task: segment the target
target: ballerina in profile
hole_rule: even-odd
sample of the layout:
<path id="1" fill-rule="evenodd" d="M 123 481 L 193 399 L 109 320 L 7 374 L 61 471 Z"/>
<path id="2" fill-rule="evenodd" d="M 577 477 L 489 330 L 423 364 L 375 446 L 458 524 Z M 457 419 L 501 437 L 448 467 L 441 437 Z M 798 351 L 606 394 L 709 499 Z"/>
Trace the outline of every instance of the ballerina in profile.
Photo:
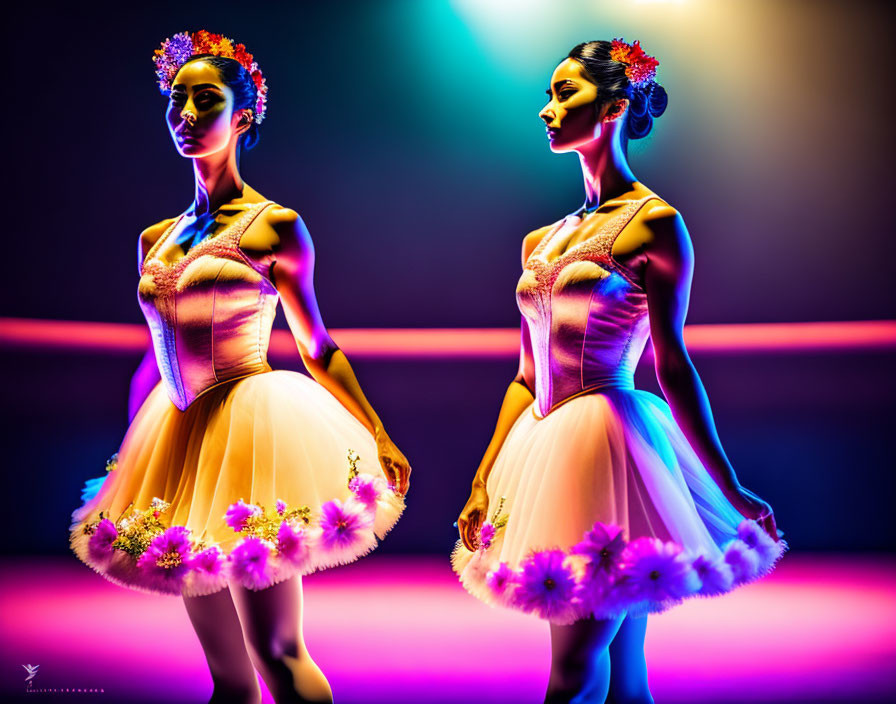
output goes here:
<path id="1" fill-rule="evenodd" d="M 240 151 L 254 146 L 267 104 L 267 84 L 251 54 L 227 37 L 202 30 L 166 38 L 154 56 L 160 88 L 168 97 L 167 124 L 179 154 L 191 160 L 195 177 L 194 203 L 181 215 L 161 221 L 141 232 L 138 243 L 138 299 L 151 332 L 152 345 L 134 377 L 130 394 L 130 425 L 103 478 L 87 482 L 70 529 L 71 548 L 79 558 L 110 581 L 134 590 L 181 596 L 206 656 L 214 685 L 211 702 L 261 702 L 256 667 L 277 702 L 332 702 L 330 685 L 309 654 L 302 635 L 302 575 L 355 560 L 370 551 L 400 517 L 411 469 L 364 395 L 348 361 L 323 325 L 313 286 L 314 248 L 299 213 L 265 198 L 243 181 L 239 172 Z M 270 367 L 267 351 L 278 300 L 282 305 L 308 375 Z"/>
<path id="2" fill-rule="evenodd" d="M 681 214 L 635 177 L 627 161 L 627 140 L 645 137 L 667 105 L 667 94 L 654 78 L 658 61 L 633 44 L 618 40 L 579 43 L 553 71 L 541 113 L 552 152 L 577 152 L 585 182 L 585 202 L 576 212 L 527 234 L 522 242 L 522 273 L 515 292 L 522 316 L 520 367 L 504 398 L 493 437 L 476 472 L 470 497 L 458 520 L 460 538 L 452 555 L 452 564 L 465 588 L 483 601 L 533 614 L 550 622 L 552 656 L 545 702 L 652 702 L 643 650 L 648 614 L 662 612 L 690 597 L 719 595 L 768 573 L 787 547 L 777 531 L 771 506 L 741 485 L 718 439 L 706 393 L 682 340 L 694 262 L 691 242 Z M 653 341 L 656 375 L 668 402 L 634 386 L 634 370 L 649 337 Z"/>

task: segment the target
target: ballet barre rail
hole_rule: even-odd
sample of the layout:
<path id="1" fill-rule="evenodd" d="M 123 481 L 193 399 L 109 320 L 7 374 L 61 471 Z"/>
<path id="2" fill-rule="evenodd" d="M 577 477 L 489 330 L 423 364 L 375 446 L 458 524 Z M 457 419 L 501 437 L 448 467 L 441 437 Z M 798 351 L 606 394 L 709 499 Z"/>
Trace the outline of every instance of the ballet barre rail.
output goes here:
<path id="1" fill-rule="evenodd" d="M 697 356 L 760 355 L 896 351 L 896 320 L 867 321 L 724 324 L 695 324 L 685 326 L 685 343 L 690 353 Z M 499 359 L 514 358 L 519 354 L 520 332 L 515 328 L 332 328 L 329 333 L 349 357 L 372 359 Z M 58 320 L 0 317 L 0 349 L 126 355 L 144 353 L 149 344 L 148 328 L 140 324 Z M 268 353 L 271 360 L 294 360 L 297 354 L 295 341 L 288 330 L 274 329 Z"/>

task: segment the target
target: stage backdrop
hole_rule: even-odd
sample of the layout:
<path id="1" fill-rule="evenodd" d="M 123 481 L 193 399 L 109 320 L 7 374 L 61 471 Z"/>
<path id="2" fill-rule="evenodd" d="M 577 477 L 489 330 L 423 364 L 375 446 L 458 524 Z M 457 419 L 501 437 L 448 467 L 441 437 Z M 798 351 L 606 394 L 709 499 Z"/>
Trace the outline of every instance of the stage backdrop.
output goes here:
<path id="1" fill-rule="evenodd" d="M 576 156 L 551 154 L 538 115 L 552 69 L 580 41 L 621 36 L 660 58 L 658 77 L 669 93 L 669 107 L 647 139 L 630 143 L 630 160 L 637 177 L 681 211 L 693 238 L 697 261 L 688 322 L 703 323 L 880 319 L 893 317 L 892 150 L 889 17 L 884 2 L 596 2 L 410 0 L 330 3 L 161 2 L 126 4 L 19 3 L 8 17 L 6 127 L 7 257 L 0 308 L 2 316 L 143 323 L 136 299 L 138 234 L 145 226 L 184 211 L 192 198 L 193 172 L 171 143 L 150 56 L 163 38 L 200 26 L 236 38 L 255 54 L 271 88 L 259 146 L 242 155 L 242 175 L 260 193 L 298 211 L 310 228 L 317 251 L 316 287 L 325 322 L 332 327 L 514 327 L 519 322 L 514 296 L 522 236 L 578 208 L 584 197 Z M 892 493 L 892 355 L 843 354 L 813 357 L 699 359 L 723 442 L 744 482 L 776 505 L 781 526 L 799 548 L 891 548 L 896 530 L 884 520 Z M 4 351 L 4 425 L 12 533 L 4 532 L 6 552 L 65 551 L 67 519 L 84 479 L 99 474 L 126 429 L 127 384 L 139 358 L 99 358 Z M 507 361 L 475 362 L 356 363 L 359 379 L 416 469 L 409 510 L 385 549 L 447 552 L 451 546 L 454 521 L 516 365 Z M 638 383 L 658 392 L 649 368 L 639 371 Z"/>

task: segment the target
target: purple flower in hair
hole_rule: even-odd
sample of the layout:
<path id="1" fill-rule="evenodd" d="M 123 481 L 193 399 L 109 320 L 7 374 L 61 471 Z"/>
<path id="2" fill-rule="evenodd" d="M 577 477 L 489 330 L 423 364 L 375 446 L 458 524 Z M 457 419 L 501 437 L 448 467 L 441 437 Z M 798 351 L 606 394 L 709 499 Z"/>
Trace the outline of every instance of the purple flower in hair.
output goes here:
<path id="1" fill-rule="evenodd" d="M 162 533 L 154 537 L 147 548 L 139 557 L 137 564 L 148 586 L 160 591 L 173 592 L 179 591 L 184 578 L 191 568 L 191 546 L 189 536 L 190 530 L 183 526 L 171 526 Z"/>
<path id="2" fill-rule="evenodd" d="M 271 576 L 268 566 L 268 560 L 273 546 L 270 542 L 255 536 L 248 536 L 239 542 L 230 555 L 232 574 L 247 588 L 257 590 L 269 586 L 271 581 Z"/>
<path id="3" fill-rule="evenodd" d="M 559 623 L 571 623 L 577 617 L 576 581 L 572 570 L 564 564 L 565 556 L 564 551 L 555 549 L 531 553 L 523 562 L 516 581 L 515 602 L 522 610 Z"/>
<path id="4" fill-rule="evenodd" d="M 246 521 L 250 516 L 258 515 L 262 513 L 262 508 L 254 504 L 246 504 L 241 497 L 237 502 L 230 504 L 225 515 L 225 523 L 235 531 L 239 532 L 244 529 Z"/>
<path id="5" fill-rule="evenodd" d="M 99 522 L 90 538 L 88 542 L 88 551 L 90 558 L 97 562 L 103 562 L 111 558 L 114 549 L 112 544 L 118 536 L 118 532 L 114 523 L 109 518 L 104 518 Z"/>
<path id="6" fill-rule="evenodd" d="M 610 573 L 616 570 L 625 547 L 625 541 L 620 527 L 596 522 L 591 530 L 586 533 L 584 540 L 571 548 L 571 553 L 583 555 L 587 558 L 586 577 L 590 579 L 595 577 L 598 572 Z"/>
<path id="7" fill-rule="evenodd" d="M 649 607 L 668 600 L 675 600 L 695 593 L 701 588 L 700 580 L 692 565 L 682 552 L 682 547 L 673 542 L 664 542 L 654 537 L 641 537 L 629 543 L 622 557 L 622 565 L 620 571 L 620 583 L 628 598 L 635 602 L 639 601 L 646 602 Z"/>
<path id="8" fill-rule="evenodd" d="M 179 69 L 190 57 L 193 52 L 193 43 L 190 34 L 186 32 L 181 32 L 165 40 L 159 49 L 154 52 L 154 60 L 156 64 L 156 72 L 160 87 L 165 94 L 170 92 L 171 84 Z"/>
<path id="9" fill-rule="evenodd" d="M 705 595 L 715 595 L 727 592 L 732 589 L 734 581 L 734 575 L 731 568 L 722 557 L 712 560 L 700 554 L 693 562 L 693 566 L 702 584 L 699 593 Z"/>

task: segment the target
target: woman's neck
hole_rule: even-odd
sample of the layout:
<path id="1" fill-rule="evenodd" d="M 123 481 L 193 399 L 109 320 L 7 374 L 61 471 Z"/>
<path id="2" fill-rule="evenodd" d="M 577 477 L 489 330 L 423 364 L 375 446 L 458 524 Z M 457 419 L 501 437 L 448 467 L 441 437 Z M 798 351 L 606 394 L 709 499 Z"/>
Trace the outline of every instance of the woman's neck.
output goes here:
<path id="1" fill-rule="evenodd" d="M 631 190 L 636 180 L 621 149 L 618 138 L 608 135 L 608 139 L 598 139 L 578 149 L 585 187 L 585 208 L 590 210 L 597 207 L 607 201 Z"/>
<path id="2" fill-rule="evenodd" d="M 241 197 L 246 186 L 239 174 L 236 153 L 230 150 L 222 150 L 224 154 L 218 153 L 199 158 L 193 160 L 195 182 L 193 212 L 196 217 L 217 211 L 223 205 Z"/>

